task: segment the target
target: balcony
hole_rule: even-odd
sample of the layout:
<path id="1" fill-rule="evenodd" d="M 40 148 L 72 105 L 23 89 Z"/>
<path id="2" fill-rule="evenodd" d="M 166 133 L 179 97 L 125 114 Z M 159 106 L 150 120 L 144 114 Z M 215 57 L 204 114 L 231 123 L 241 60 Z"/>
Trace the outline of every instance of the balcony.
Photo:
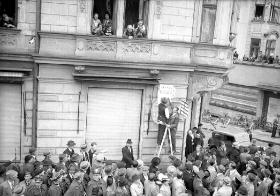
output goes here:
<path id="1" fill-rule="evenodd" d="M 65 59 L 79 59 L 88 60 L 83 65 L 94 61 L 109 65 L 110 64 L 118 64 L 122 66 L 139 66 L 135 68 L 143 69 L 145 65 L 160 69 L 187 71 L 192 71 L 196 70 L 209 72 L 224 73 L 232 66 L 232 48 L 228 46 L 223 46 L 208 44 L 203 44 L 184 42 L 161 40 L 139 39 L 126 39 L 114 36 L 110 37 L 103 36 L 99 37 L 90 35 L 68 34 L 44 32 L 39 32 L 40 38 L 40 47 L 39 56 L 44 57 L 65 57 Z"/>

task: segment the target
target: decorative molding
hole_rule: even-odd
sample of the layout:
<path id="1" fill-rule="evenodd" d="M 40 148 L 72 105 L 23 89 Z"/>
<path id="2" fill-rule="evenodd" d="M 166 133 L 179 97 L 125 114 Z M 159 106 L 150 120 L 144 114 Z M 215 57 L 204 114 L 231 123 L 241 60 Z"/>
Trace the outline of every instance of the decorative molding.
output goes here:
<path id="1" fill-rule="evenodd" d="M 129 52 L 132 53 L 143 53 L 150 54 L 152 50 L 152 44 L 146 43 L 148 44 L 144 43 L 128 43 L 126 44 L 128 45 L 124 46 L 123 51 L 125 53 Z"/>
<path id="2" fill-rule="evenodd" d="M 159 0 L 157 2 L 156 0 L 156 5 L 155 14 L 157 17 L 157 19 L 160 19 L 161 15 L 162 10 L 161 12 L 162 2 Z"/>
<path id="3" fill-rule="evenodd" d="M 279 38 L 279 33 L 275 30 L 271 30 L 273 31 L 264 34 L 264 37 L 270 39 L 275 40 Z"/>
<path id="4" fill-rule="evenodd" d="M 107 52 L 116 52 L 116 42 L 111 42 L 95 41 L 87 41 L 86 44 L 86 46 L 85 50 L 88 51 Z"/>
<path id="5" fill-rule="evenodd" d="M 16 36 L 11 35 L 7 35 L 1 34 L 0 39 L 0 45 L 3 46 L 15 46 L 16 44 Z"/>
<path id="6" fill-rule="evenodd" d="M 82 13 L 86 13 L 87 9 L 87 5 L 86 0 L 79 0 L 79 5 L 81 14 Z"/>

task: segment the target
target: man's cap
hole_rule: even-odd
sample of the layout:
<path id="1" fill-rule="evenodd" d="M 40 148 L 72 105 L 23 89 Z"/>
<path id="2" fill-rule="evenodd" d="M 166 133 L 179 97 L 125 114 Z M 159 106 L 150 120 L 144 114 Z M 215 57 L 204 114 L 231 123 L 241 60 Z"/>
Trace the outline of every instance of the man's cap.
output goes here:
<path id="1" fill-rule="evenodd" d="M 120 169 L 121 168 L 125 168 L 126 164 L 124 162 L 120 161 L 115 164 L 117 164 L 117 168 Z"/>
<path id="2" fill-rule="evenodd" d="M 238 193 L 243 196 L 247 196 L 248 195 L 248 191 L 246 187 L 242 185 L 241 185 L 237 191 L 237 193 Z"/>
<path id="3" fill-rule="evenodd" d="M 263 172 L 266 177 L 270 177 L 271 175 L 271 171 L 269 169 L 265 169 Z"/>
<path id="4" fill-rule="evenodd" d="M 43 166 L 52 166 L 53 164 L 53 162 L 49 159 L 45 160 L 42 161 Z"/>
<path id="5" fill-rule="evenodd" d="M 121 177 L 120 179 L 119 177 L 118 185 L 121 187 L 123 187 L 127 185 L 128 183 L 126 178 L 125 177 Z"/>
<path id="6" fill-rule="evenodd" d="M 67 156 L 64 154 L 59 154 L 59 159 L 62 160 Z"/>
<path id="7" fill-rule="evenodd" d="M 132 144 L 132 140 L 131 139 L 127 139 L 127 143 L 126 141 L 127 144 Z"/>
<path id="8" fill-rule="evenodd" d="M 67 146 L 75 146 L 76 144 L 73 140 L 69 140 L 67 143 Z"/>
<path id="9" fill-rule="evenodd" d="M 187 168 L 185 169 L 189 171 L 193 170 L 193 165 L 190 163 L 186 163 L 185 168 Z"/>
<path id="10" fill-rule="evenodd" d="M 43 155 L 43 156 L 47 156 L 51 154 L 50 153 L 48 150 L 48 152 L 44 152 Z"/>
<path id="11" fill-rule="evenodd" d="M 29 154 L 32 154 L 36 152 L 36 148 L 32 147 L 30 148 L 29 149 Z"/>
<path id="12" fill-rule="evenodd" d="M 80 164 L 80 169 L 82 170 L 86 170 L 90 167 L 90 163 L 87 161 L 82 161 Z"/>
<path id="13" fill-rule="evenodd" d="M 134 182 L 139 179 L 140 179 L 140 176 L 138 174 L 134 174 L 132 177 L 132 182 Z"/>
<path id="14" fill-rule="evenodd" d="M 199 123 L 198 126 L 203 126 L 203 124 L 201 123 Z"/>
<path id="15" fill-rule="evenodd" d="M 154 157 L 151 161 L 152 165 L 156 166 L 160 164 L 161 160 L 159 157 Z"/>
<path id="16" fill-rule="evenodd" d="M 262 159 L 259 163 L 261 164 L 259 165 L 267 166 L 267 162 L 263 160 Z"/>
<path id="17" fill-rule="evenodd" d="M 80 162 L 81 157 L 80 156 L 79 154 L 75 153 L 71 156 L 70 161 L 73 162 Z"/>
<path id="18" fill-rule="evenodd" d="M 87 149 L 87 144 L 82 144 L 81 147 L 82 151 L 83 150 Z"/>
<path id="19" fill-rule="evenodd" d="M 24 159 L 25 163 L 28 163 L 33 157 L 34 159 L 34 156 L 29 154 L 27 155 L 26 155 Z"/>
<path id="20" fill-rule="evenodd" d="M 108 165 L 104 167 L 104 171 L 106 174 L 110 174 L 112 171 L 112 167 L 109 165 Z"/>
<path id="21" fill-rule="evenodd" d="M 6 176 L 9 176 L 14 178 L 17 177 L 18 173 L 17 171 L 13 170 L 9 170 L 6 172 Z"/>
<path id="22" fill-rule="evenodd" d="M 97 145 L 97 143 L 96 142 L 92 142 L 91 145 L 92 146 Z"/>

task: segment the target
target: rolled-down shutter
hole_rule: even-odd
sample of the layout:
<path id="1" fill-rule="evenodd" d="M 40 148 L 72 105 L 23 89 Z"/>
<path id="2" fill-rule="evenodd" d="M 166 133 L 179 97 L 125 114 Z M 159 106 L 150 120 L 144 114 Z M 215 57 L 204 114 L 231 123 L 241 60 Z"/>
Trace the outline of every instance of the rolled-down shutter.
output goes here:
<path id="1" fill-rule="evenodd" d="M 15 158 L 18 160 L 20 159 L 20 141 L 21 119 L 21 86 L 16 84 L 4 84 L 0 83 L 0 160 L 11 160 Z"/>
<path id="2" fill-rule="evenodd" d="M 90 88 L 88 92 L 88 100 L 87 123 L 86 142 L 89 143 L 93 141 L 97 142 L 98 146 L 98 149 L 107 151 L 105 155 L 108 159 L 113 160 L 121 160 L 122 156 L 121 149 L 125 144 L 128 138 L 132 139 L 133 143 L 134 155 L 136 159 L 138 155 L 139 134 L 141 110 L 142 90 L 119 89 L 99 88 Z"/>

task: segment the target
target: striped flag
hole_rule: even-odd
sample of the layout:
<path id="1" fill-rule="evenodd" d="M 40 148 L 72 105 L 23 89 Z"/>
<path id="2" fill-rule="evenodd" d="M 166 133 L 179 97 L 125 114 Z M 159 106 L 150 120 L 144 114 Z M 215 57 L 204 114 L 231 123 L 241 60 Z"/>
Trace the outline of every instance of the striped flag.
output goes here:
<path id="1" fill-rule="evenodd" d="M 185 117 L 183 118 L 187 118 L 189 114 L 190 107 L 190 103 L 184 100 L 182 100 L 180 101 L 180 105 L 179 109 L 180 107 L 179 113 Z"/>

